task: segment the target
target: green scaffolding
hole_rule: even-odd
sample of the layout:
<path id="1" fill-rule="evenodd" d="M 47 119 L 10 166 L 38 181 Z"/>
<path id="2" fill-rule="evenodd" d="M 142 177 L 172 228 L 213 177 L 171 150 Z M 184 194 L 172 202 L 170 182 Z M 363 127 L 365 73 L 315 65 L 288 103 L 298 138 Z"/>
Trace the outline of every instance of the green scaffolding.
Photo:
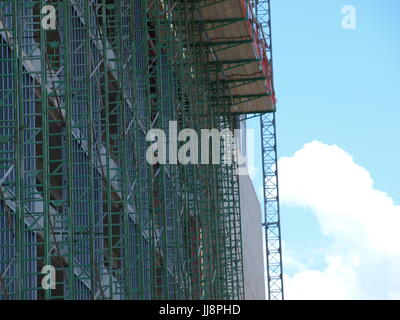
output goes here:
<path id="1" fill-rule="evenodd" d="M 26 0 L 0 0 L 0 300 L 13 299 L 244 299 L 239 188 L 236 163 L 204 164 L 149 164 L 146 157 L 150 142 L 145 140 L 150 129 L 163 129 L 167 134 L 167 149 L 173 148 L 171 120 L 176 122 L 177 130 L 192 129 L 199 133 L 203 129 L 233 130 L 237 127 L 236 117 L 229 113 L 233 100 L 227 85 L 218 78 L 222 65 L 211 61 L 211 47 L 204 36 L 205 24 L 199 23 L 199 7 L 207 4 L 203 1 L 187 0 L 66 0 L 62 1 Z M 57 20 L 56 29 L 45 29 L 42 23 L 48 12 L 41 9 L 47 5 L 54 6 Z M 54 266 L 56 281 L 54 289 L 44 289 L 44 266 Z M 231 152 L 225 143 L 219 145 L 221 155 Z"/>

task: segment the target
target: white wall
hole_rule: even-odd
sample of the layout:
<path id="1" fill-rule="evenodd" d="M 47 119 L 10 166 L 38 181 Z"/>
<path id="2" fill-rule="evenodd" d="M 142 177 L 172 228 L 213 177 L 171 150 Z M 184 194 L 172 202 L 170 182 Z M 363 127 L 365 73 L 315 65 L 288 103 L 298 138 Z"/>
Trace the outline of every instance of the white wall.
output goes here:
<path id="1" fill-rule="evenodd" d="M 240 184 L 241 217 L 242 229 L 242 240 L 244 268 L 245 296 L 245 300 L 265 300 L 265 294 L 264 268 L 263 251 L 263 244 L 261 210 L 260 204 L 249 176 L 240 176 L 239 180 Z"/>

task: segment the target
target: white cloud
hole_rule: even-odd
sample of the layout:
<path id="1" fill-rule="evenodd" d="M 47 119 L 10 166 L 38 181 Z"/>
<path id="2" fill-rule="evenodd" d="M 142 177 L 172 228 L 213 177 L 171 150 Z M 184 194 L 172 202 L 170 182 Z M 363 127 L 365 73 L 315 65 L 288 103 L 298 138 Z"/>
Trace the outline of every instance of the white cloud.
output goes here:
<path id="1" fill-rule="evenodd" d="M 400 300 L 400 291 L 398 292 L 390 292 L 389 295 L 389 299 L 396 300 Z"/>
<path id="2" fill-rule="evenodd" d="M 400 206 L 396 206 L 387 194 L 374 188 L 370 172 L 356 164 L 351 156 L 336 145 L 328 145 L 315 141 L 307 144 L 292 157 L 284 157 L 279 160 L 280 186 L 280 195 L 282 203 L 310 208 L 318 220 L 323 234 L 333 239 L 332 246 L 325 250 L 326 269 L 322 270 L 302 270 L 290 277 L 286 277 L 286 292 L 288 298 L 315 298 L 319 299 L 328 298 L 346 299 L 369 298 L 392 298 L 397 296 L 400 286 L 400 279 L 398 273 L 400 262 Z"/>
<path id="3" fill-rule="evenodd" d="M 295 257 L 295 252 L 289 248 L 287 246 L 285 241 L 282 241 L 282 261 L 284 261 L 284 265 L 285 269 L 293 269 L 299 271 L 304 271 L 308 269 L 306 263 L 301 262 L 300 260 Z"/>
<path id="4" fill-rule="evenodd" d="M 343 258 L 339 256 L 333 256 L 328 258 L 328 266 L 324 271 L 314 270 L 306 270 L 298 272 L 291 277 L 286 276 L 284 280 L 286 289 L 286 299 L 310 299 L 314 300 L 335 299 L 353 299 L 357 297 L 358 293 L 356 282 L 355 284 L 356 279 L 352 265 L 343 260 Z"/>

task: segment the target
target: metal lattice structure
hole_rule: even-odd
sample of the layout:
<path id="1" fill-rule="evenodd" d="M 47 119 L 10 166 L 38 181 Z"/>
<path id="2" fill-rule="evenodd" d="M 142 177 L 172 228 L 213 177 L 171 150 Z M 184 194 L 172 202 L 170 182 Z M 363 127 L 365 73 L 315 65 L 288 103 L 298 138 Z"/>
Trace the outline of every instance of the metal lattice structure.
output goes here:
<path id="1" fill-rule="evenodd" d="M 244 289 L 240 201 L 235 149 L 228 144 L 217 144 L 219 156 L 232 156 L 233 161 L 208 165 L 189 160 L 186 164 L 174 162 L 175 142 L 182 148 L 186 140 L 177 137 L 177 133 L 187 128 L 199 133 L 203 129 L 234 130 L 238 125 L 238 115 L 252 108 L 268 110 L 273 94 L 269 72 L 269 59 L 248 0 L 2 0 L 0 4 L 0 300 L 23 299 L 244 299 Z M 149 131 L 163 130 L 170 161 L 165 164 L 149 162 Z M 243 15 L 235 18 L 202 18 L 223 4 Z M 50 266 L 55 270 L 55 286 L 50 290 L 43 285 L 44 270 Z M 220 36 L 230 32 L 225 27 L 239 23 L 245 32 L 241 38 Z M 42 24 L 49 11 L 48 5 L 55 9 L 56 19 L 54 27 Z M 222 59 L 237 52 L 255 55 L 241 59 Z M 246 69 L 257 72 L 237 75 Z M 161 156 L 160 149 L 153 156 Z"/>
<path id="2" fill-rule="evenodd" d="M 278 183 L 277 160 L 276 138 L 275 113 L 270 113 L 261 116 L 262 148 L 263 174 L 264 204 L 264 221 L 267 256 L 267 268 L 268 296 L 270 300 L 284 300 L 283 282 L 282 261 L 280 219 L 279 194 Z"/>
<path id="3" fill-rule="evenodd" d="M 146 133 L 154 128 L 170 131 L 169 121 L 176 121 L 177 130 L 207 128 L 234 129 L 235 117 L 228 110 L 232 104 L 228 89 L 216 76 L 217 68 L 209 62 L 209 45 L 202 46 L 203 24 L 192 23 L 199 1 L 93 0 L 46 1 L 42 0 L 0 1 L 0 292 L 0 299 L 243 299 L 243 275 L 238 180 L 235 163 L 215 165 L 150 165 L 146 160 Z M 55 7 L 57 14 L 57 28 L 51 31 L 40 26 L 44 15 L 40 9 L 49 4 Z M 44 290 L 41 284 L 43 266 L 54 265 L 56 272 L 56 290 Z"/>
<path id="4" fill-rule="evenodd" d="M 276 132 L 276 117 L 275 110 L 270 113 L 265 113 L 260 116 L 262 158 L 263 172 L 264 208 L 264 224 L 265 230 L 266 248 L 268 296 L 269 300 L 284 300 L 284 295 L 283 280 L 282 259 L 281 236 L 280 217 L 279 194 L 277 159 Z M 273 69 L 272 46 L 271 15 L 271 7 L 270 0 L 255 0 L 256 13 L 266 44 L 266 53 L 270 62 L 270 76 L 273 92 Z M 275 105 L 275 98 L 273 98 Z"/>

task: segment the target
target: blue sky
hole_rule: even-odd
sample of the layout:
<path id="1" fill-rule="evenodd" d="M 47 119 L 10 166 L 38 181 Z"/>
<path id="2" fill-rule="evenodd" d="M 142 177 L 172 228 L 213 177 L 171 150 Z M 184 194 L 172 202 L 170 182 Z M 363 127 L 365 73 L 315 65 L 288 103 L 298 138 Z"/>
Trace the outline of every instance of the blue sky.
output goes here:
<path id="1" fill-rule="evenodd" d="M 274 57 L 275 87 L 277 96 L 278 148 L 279 158 L 287 158 L 280 167 L 280 176 L 284 168 L 302 170 L 301 161 L 311 154 L 319 154 L 328 171 L 336 172 L 339 177 L 343 171 L 352 173 L 343 176 L 343 185 L 357 186 L 355 199 L 343 201 L 343 206 L 354 207 L 353 211 L 344 216 L 331 210 L 316 203 L 317 199 L 300 199 L 301 191 L 291 190 L 291 198 L 285 194 L 281 208 L 282 234 L 288 262 L 286 267 L 284 262 L 285 274 L 289 277 L 287 291 L 292 289 L 292 298 L 312 298 L 311 293 L 301 291 L 299 278 L 306 279 L 305 274 L 316 273 L 332 285 L 327 284 L 326 289 L 333 294 L 325 297 L 358 299 L 362 298 L 397 298 L 400 291 L 367 281 L 380 266 L 376 266 L 363 255 L 364 246 L 349 239 L 348 243 L 340 238 L 345 238 L 339 228 L 331 231 L 326 221 L 333 225 L 350 217 L 354 211 L 361 210 L 362 195 L 371 199 L 379 192 L 386 193 L 386 199 L 373 203 L 370 207 L 393 200 L 393 204 L 382 214 L 379 209 L 374 211 L 377 219 L 390 219 L 399 213 L 400 197 L 398 186 L 400 179 L 400 150 L 397 145 L 400 140 L 400 0 L 302 0 L 272 0 L 273 53 Z M 352 5 L 356 10 L 356 30 L 343 30 L 341 23 L 344 16 L 341 11 L 344 5 Z M 349 225 L 354 222 L 355 235 L 358 229 L 369 230 L 369 224 L 361 214 L 351 218 Z M 389 253 L 382 249 L 375 252 L 377 257 L 387 258 L 388 264 L 397 260 L 399 252 L 395 249 Z M 332 177 L 319 181 L 322 189 L 339 181 L 329 181 Z M 256 190 L 260 190 L 262 183 L 259 174 L 253 180 Z M 258 133 L 258 121 L 253 120 L 247 125 Z M 348 275 L 354 273 L 353 279 L 338 273 L 349 267 Z M 370 187 L 368 183 L 364 168 L 374 183 Z M 284 182 L 293 186 L 297 183 L 290 177 Z M 335 259 L 327 255 L 328 250 L 335 253 Z M 305 150 L 297 157 L 293 156 L 298 150 Z M 339 268 L 332 260 L 343 262 Z M 358 197 L 359 189 L 363 189 L 367 190 Z M 354 182 L 346 180 L 349 175 L 354 178 Z M 358 261 L 353 265 L 345 265 L 350 261 Z M 257 144 L 256 159 L 260 158 Z M 305 147 L 313 141 L 320 142 Z M 342 199 L 338 198 L 334 201 L 339 204 Z M 372 239 L 365 230 L 365 237 Z"/>

